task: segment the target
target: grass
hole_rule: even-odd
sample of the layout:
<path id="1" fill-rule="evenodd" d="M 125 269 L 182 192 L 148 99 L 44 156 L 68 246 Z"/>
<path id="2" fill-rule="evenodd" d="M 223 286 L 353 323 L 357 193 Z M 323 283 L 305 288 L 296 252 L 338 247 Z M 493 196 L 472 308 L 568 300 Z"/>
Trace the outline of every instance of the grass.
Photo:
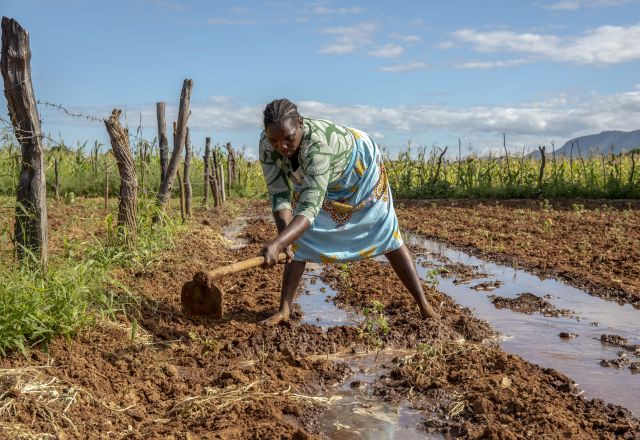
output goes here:
<path id="1" fill-rule="evenodd" d="M 144 268 L 158 258 L 160 251 L 171 246 L 176 235 L 184 226 L 168 218 L 159 225 L 153 225 L 151 219 L 155 211 L 153 201 L 142 201 L 139 206 L 138 235 L 136 246 L 130 249 L 108 230 L 114 227 L 108 215 L 103 227 L 108 231 L 101 238 L 95 237 L 73 240 L 64 240 L 62 252 L 54 254 L 46 271 L 36 264 L 20 265 L 14 263 L 4 264 L 0 267 L 0 355 L 5 356 L 16 349 L 26 355 L 33 346 L 45 344 L 58 335 L 69 339 L 80 329 L 103 317 L 114 317 L 120 313 L 126 313 L 126 306 L 136 303 L 137 299 L 111 275 L 112 270 L 118 267 Z"/>

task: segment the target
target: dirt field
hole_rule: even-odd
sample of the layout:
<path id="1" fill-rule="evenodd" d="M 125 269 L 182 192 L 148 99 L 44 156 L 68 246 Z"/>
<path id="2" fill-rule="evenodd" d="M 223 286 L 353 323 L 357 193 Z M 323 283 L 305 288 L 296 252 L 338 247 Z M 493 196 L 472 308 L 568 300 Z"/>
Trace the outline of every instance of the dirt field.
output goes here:
<path id="1" fill-rule="evenodd" d="M 246 205 L 244 213 L 250 219 L 243 233 L 249 246 L 233 252 L 219 230 L 230 220 L 228 212 L 197 212 L 191 231 L 184 234 L 173 251 L 165 252 L 160 261 L 142 272 L 122 271 L 116 277 L 141 299 L 137 323 L 105 321 L 71 341 L 55 340 L 46 351 L 35 350 L 28 361 L 16 354 L 0 361 L 0 436 L 30 439 L 43 432 L 57 435 L 53 438 L 211 439 L 320 439 L 319 417 L 334 386 L 350 374 L 347 364 L 326 354 L 361 351 L 372 345 L 356 327 L 333 327 L 324 332 L 320 327 L 301 323 L 298 309 L 291 324 L 270 328 L 257 324 L 278 306 L 281 266 L 272 270 L 252 269 L 219 281 L 225 292 L 225 314 L 221 320 L 185 317 L 180 308 L 179 289 L 196 271 L 209 269 L 255 255 L 276 232 L 270 222 L 260 219 L 267 213 L 265 204 Z M 412 354 L 391 360 L 374 385 L 374 393 L 385 401 L 405 401 L 425 415 L 424 430 L 443 432 L 452 437 L 509 439 L 514 438 L 640 438 L 640 422 L 624 409 L 598 400 L 584 400 L 570 379 L 552 369 L 544 369 L 501 351 L 491 340 L 495 335 L 491 327 L 428 285 L 429 300 L 444 318 L 438 323 L 421 321 L 412 301 L 386 264 L 370 260 L 343 267 L 331 266 L 322 271 L 322 279 L 337 290 L 336 304 L 360 311 L 374 300 L 382 301 L 391 332 L 380 340 L 388 347 L 410 348 Z M 401 210 L 405 225 L 427 229 L 431 223 L 416 220 L 427 211 L 433 219 L 438 211 L 429 207 Z M 636 211 L 630 221 L 639 222 Z M 553 214 L 571 216 L 571 211 Z"/>
<path id="2" fill-rule="evenodd" d="M 541 274 L 560 278 L 595 295 L 640 307 L 640 203 L 636 201 L 588 201 L 584 200 L 547 202 L 522 200 L 502 201 L 445 200 L 397 203 L 396 208 L 403 227 L 458 247 L 468 252 L 511 265 L 517 265 Z"/>

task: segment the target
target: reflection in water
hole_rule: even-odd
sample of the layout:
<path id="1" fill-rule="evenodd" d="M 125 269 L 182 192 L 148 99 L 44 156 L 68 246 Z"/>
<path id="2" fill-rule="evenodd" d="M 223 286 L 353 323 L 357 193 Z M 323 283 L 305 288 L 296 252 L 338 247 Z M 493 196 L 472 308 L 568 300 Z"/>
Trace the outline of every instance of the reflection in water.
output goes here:
<path id="1" fill-rule="evenodd" d="M 321 271 L 321 266 L 316 264 L 308 263 L 308 268 L 304 277 L 305 281 L 303 290 L 296 300 L 296 303 L 301 307 L 303 314 L 303 318 L 302 322 L 319 326 L 325 329 L 331 327 L 346 325 L 352 325 L 361 320 L 361 316 L 353 311 L 348 311 L 337 307 L 333 301 L 336 293 L 331 287 L 323 282 L 320 277 Z"/>
<path id="2" fill-rule="evenodd" d="M 384 402 L 372 395 L 370 386 L 384 371 L 380 366 L 394 357 L 406 355 L 409 351 L 402 352 L 389 350 L 383 350 L 378 354 L 377 363 L 373 365 L 375 353 L 359 357 L 353 356 L 341 356 L 340 360 L 349 363 L 357 372 L 352 376 L 332 394 L 328 407 L 320 420 L 320 425 L 323 429 L 322 433 L 332 440 L 362 439 L 371 440 L 384 440 L 443 439 L 441 434 L 424 432 L 421 413 L 402 405 L 389 404 Z"/>
<path id="3" fill-rule="evenodd" d="M 500 345 L 505 351 L 517 354 L 527 360 L 545 367 L 553 368 L 567 375 L 577 382 L 589 398 L 598 398 L 621 405 L 640 415 L 640 375 L 633 375 L 628 368 L 604 368 L 599 365 L 600 360 L 617 358 L 620 348 L 600 343 L 600 335 L 614 333 L 628 338 L 632 344 L 640 344 L 639 325 L 640 311 L 629 305 L 621 305 L 592 296 L 581 290 L 552 279 L 542 279 L 524 271 L 482 260 L 436 242 L 404 233 L 407 242 L 425 249 L 427 256 L 417 257 L 417 269 L 423 278 L 428 270 L 443 265 L 445 261 L 478 267 L 478 271 L 489 276 L 476 279 L 471 284 L 454 284 L 454 278 L 438 277 L 438 289 L 451 297 L 458 303 L 475 311 L 475 316 L 489 322 L 507 337 L 500 341 Z M 489 294 L 512 298 L 523 292 L 529 292 L 541 297 L 550 295 L 549 301 L 558 309 L 569 309 L 575 312 L 575 318 L 554 318 L 535 313 L 530 315 L 514 312 L 508 309 L 496 309 L 488 298 Z M 505 283 L 489 293 L 474 291 L 469 288 L 479 281 L 497 281 Z M 572 339 L 560 339 L 559 332 L 574 333 L 580 335 Z M 640 360 L 630 353 L 631 360 Z"/>

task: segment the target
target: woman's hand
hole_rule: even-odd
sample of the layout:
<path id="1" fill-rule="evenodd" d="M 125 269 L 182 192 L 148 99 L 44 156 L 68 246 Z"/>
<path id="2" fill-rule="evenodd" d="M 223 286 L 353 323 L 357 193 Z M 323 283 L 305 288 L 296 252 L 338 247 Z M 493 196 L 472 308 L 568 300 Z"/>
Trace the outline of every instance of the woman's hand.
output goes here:
<path id="1" fill-rule="evenodd" d="M 292 221 L 288 222 L 287 215 L 291 215 L 289 210 L 283 210 L 275 212 L 274 215 L 279 233 L 278 237 L 273 241 L 264 246 L 260 254 L 265 257 L 264 268 L 271 267 L 279 262 L 279 254 L 283 251 L 286 255 L 286 263 L 290 263 L 293 259 L 293 253 L 291 249 L 291 244 L 301 236 L 305 230 L 310 227 L 310 222 L 305 216 L 297 215 Z"/>
<path id="2" fill-rule="evenodd" d="M 264 246 L 260 254 L 263 255 L 265 260 L 262 266 L 264 268 L 272 267 L 279 262 L 279 254 L 283 251 L 280 247 L 277 241 L 273 241 Z"/>

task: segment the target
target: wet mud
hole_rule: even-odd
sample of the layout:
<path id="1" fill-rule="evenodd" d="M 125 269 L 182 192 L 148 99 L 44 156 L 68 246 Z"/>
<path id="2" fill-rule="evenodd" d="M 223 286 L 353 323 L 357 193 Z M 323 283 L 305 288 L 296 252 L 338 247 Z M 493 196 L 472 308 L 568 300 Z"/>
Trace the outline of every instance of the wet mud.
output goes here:
<path id="1" fill-rule="evenodd" d="M 402 228 L 409 229 L 460 248 L 472 254 L 548 276 L 557 277 L 596 296 L 640 307 L 640 238 L 640 203 L 636 200 L 532 200 L 454 200 L 406 201 L 395 204 Z"/>
<path id="2" fill-rule="evenodd" d="M 502 309 L 506 308 L 516 312 L 529 314 L 538 312 L 545 316 L 556 317 L 562 316 L 567 317 L 574 315 L 572 311 L 567 309 L 559 309 L 544 299 L 529 292 L 524 292 L 513 298 L 503 297 L 494 295 L 490 297 L 492 302 L 497 309 Z"/>
<path id="3" fill-rule="evenodd" d="M 114 275 L 128 289 L 118 293 L 120 300 L 128 305 L 129 317 L 101 321 L 69 341 L 55 340 L 49 346 L 33 350 L 28 359 L 16 353 L 0 361 L 0 436 L 10 438 L 50 435 L 56 438 L 210 439 L 319 439 L 336 434 L 328 428 L 349 424 L 331 417 L 331 398 L 352 385 L 355 391 L 365 390 L 376 408 L 402 408 L 410 413 L 412 429 L 426 436 L 430 432 L 461 438 L 639 438 L 640 422 L 623 408 L 597 400 L 586 400 L 572 380 L 552 369 L 542 368 L 501 350 L 495 341 L 499 335 L 491 326 L 441 292 L 434 283 L 425 282 L 429 301 L 442 317 L 438 322 L 422 320 L 412 299 L 386 263 L 372 260 L 341 266 L 325 266 L 321 272 L 311 273 L 299 293 L 313 289 L 312 277 L 320 277 L 323 285 L 336 291 L 328 301 L 359 314 L 375 300 L 383 305 L 379 320 L 387 322 L 388 332 L 370 332 L 363 324 L 319 326 L 305 320 L 304 309 L 296 303 L 291 322 L 270 328 L 259 323 L 278 307 L 282 265 L 266 270 L 257 267 L 215 281 L 224 292 L 224 314 L 219 318 L 184 315 L 180 302 L 180 288 L 197 273 L 257 255 L 263 244 L 276 235 L 273 223 L 264 219 L 268 209 L 265 203 L 243 205 L 243 216 L 247 218 L 241 234 L 247 246 L 233 247 L 220 233 L 232 220 L 230 211 L 197 211 L 191 229 L 180 237 L 174 249 L 163 253 L 159 261 L 137 273 L 123 269 Z M 358 368 L 341 353 L 375 353 L 379 350 L 402 349 L 406 352 L 389 359 L 382 357 L 375 375 L 366 379 L 358 376 Z"/>

